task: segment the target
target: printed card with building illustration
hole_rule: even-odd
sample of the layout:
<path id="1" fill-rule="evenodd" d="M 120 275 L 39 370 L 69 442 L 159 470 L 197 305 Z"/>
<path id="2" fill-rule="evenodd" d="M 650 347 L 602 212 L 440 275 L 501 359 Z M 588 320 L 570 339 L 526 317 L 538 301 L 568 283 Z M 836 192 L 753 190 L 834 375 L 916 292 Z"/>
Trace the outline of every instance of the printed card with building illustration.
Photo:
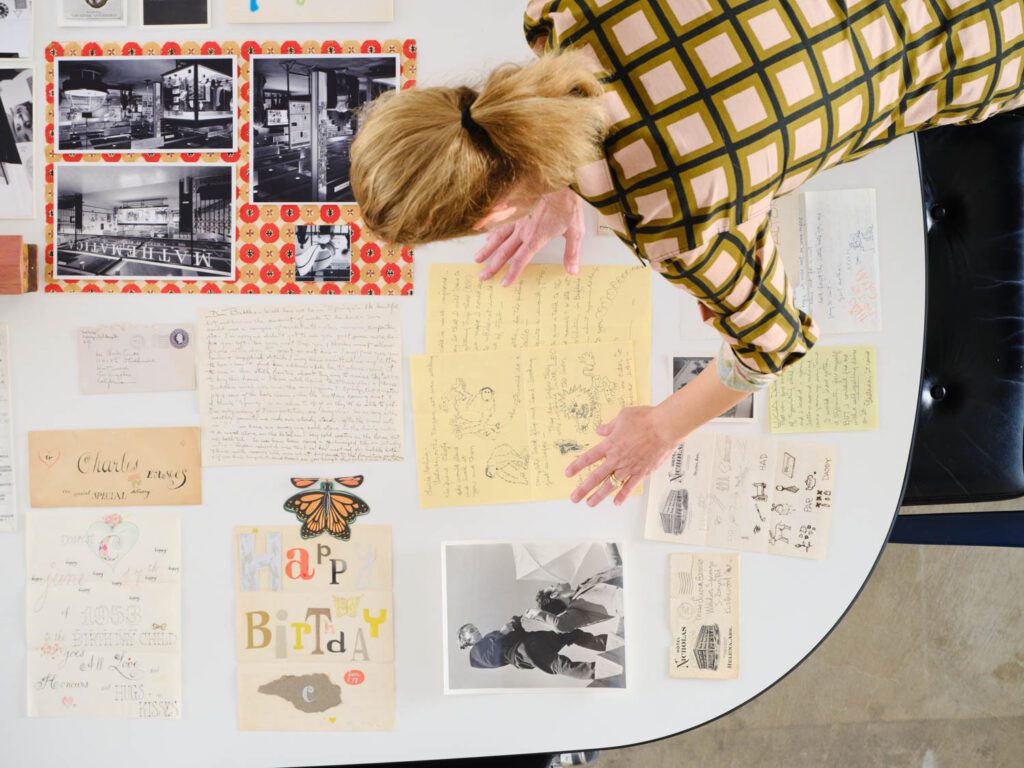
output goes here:
<path id="1" fill-rule="evenodd" d="M 742 438 L 726 433 L 699 433 L 679 446 L 666 464 L 653 475 L 647 506 L 646 535 L 648 539 L 817 559 L 826 558 L 829 525 L 835 481 L 836 449 L 832 445 L 764 438 Z"/>
<path id="2" fill-rule="evenodd" d="M 327 538 L 303 540 L 295 526 L 240 527 L 234 532 L 237 569 L 236 649 L 238 665 L 239 724 L 242 730 L 309 731 L 352 731 L 391 730 L 394 722 L 394 621 L 392 602 L 392 562 L 390 526 L 360 526 L 349 543 Z"/>
<path id="3" fill-rule="evenodd" d="M 670 558 L 670 624 L 672 641 L 669 666 L 670 676 L 674 678 L 733 679 L 739 677 L 739 605 L 740 571 L 739 556 L 734 553 L 673 553 Z"/>

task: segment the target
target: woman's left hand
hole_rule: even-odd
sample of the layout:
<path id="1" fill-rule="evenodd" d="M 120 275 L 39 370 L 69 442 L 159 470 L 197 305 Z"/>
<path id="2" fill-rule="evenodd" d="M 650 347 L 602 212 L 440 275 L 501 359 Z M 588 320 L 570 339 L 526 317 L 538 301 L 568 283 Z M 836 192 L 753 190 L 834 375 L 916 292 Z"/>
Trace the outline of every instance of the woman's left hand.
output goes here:
<path id="1" fill-rule="evenodd" d="M 588 506 L 594 507 L 617 490 L 614 503 L 619 506 L 626 500 L 635 487 L 663 463 L 677 446 L 679 441 L 665 434 L 665 425 L 660 423 L 659 412 L 653 406 L 624 408 L 615 419 L 597 428 L 597 433 L 606 439 L 584 453 L 567 468 L 566 476 L 573 477 L 595 464 L 589 475 L 572 494 L 571 499 L 575 504 L 587 497 Z M 622 483 L 618 488 L 611 478 L 612 474 Z"/>

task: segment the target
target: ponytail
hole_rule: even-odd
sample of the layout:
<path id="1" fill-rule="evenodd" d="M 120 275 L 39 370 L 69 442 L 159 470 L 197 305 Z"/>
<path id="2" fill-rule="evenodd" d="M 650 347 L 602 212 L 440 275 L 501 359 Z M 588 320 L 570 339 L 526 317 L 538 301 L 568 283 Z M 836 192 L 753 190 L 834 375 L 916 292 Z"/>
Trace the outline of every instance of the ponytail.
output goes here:
<path id="1" fill-rule="evenodd" d="M 600 98 L 604 90 L 591 70 L 592 59 L 578 50 L 546 55 L 526 66 L 506 65 L 493 72 L 478 92 L 470 88 L 427 87 L 386 94 L 368 106 L 361 118 L 361 127 L 351 149 L 351 182 L 365 224 L 378 236 L 389 242 L 414 245 L 473 234 L 473 226 L 511 191 L 538 197 L 566 187 L 574 180 L 577 169 L 599 158 L 609 119 Z"/>

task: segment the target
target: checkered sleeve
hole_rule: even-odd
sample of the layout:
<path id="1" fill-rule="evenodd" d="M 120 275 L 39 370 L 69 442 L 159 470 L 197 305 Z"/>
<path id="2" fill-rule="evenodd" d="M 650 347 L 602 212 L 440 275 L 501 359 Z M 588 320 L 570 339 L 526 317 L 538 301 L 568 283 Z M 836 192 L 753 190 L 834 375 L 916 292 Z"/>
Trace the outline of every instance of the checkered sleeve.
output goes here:
<path id="1" fill-rule="evenodd" d="M 762 218 L 720 233 L 700 248 L 652 264 L 668 280 L 694 295 L 700 303 L 705 321 L 719 332 L 726 341 L 718 358 L 718 370 L 723 382 L 732 389 L 754 391 L 765 388 L 789 366 L 804 356 L 817 340 L 817 328 L 812 318 L 795 307 L 783 264 L 771 236 L 768 218 Z"/>

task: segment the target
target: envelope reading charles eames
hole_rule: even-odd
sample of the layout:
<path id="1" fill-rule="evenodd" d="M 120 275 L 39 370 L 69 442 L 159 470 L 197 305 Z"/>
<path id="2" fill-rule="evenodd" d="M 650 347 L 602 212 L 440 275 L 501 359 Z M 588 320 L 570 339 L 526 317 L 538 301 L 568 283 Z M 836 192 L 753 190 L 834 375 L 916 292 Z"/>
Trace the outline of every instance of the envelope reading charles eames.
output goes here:
<path id="1" fill-rule="evenodd" d="M 32 507 L 101 507 L 198 505 L 202 503 L 200 429 L 192 427 L 172 428 L 31 432 L 29 436 L 29 463 L 30 499 Z"/>

